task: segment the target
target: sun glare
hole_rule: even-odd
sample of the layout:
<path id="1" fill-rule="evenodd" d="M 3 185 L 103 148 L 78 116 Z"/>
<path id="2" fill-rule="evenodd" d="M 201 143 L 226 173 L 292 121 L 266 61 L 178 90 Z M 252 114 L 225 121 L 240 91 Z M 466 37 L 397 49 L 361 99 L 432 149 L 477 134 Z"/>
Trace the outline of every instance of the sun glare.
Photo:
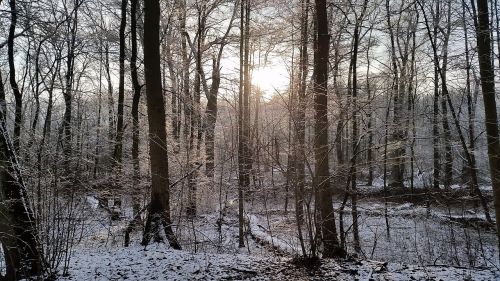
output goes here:
<path id="1" fill-rule="evenodd" d="M 288 85 L 289 81 L 289 76 L 285 68 L 277 66 L 270 67 L 261 67 L 253 70 L 252 75 L 252 84 L 260 88 L 267 99 L 271 97 L 278 92 L 285 90 Z"/>

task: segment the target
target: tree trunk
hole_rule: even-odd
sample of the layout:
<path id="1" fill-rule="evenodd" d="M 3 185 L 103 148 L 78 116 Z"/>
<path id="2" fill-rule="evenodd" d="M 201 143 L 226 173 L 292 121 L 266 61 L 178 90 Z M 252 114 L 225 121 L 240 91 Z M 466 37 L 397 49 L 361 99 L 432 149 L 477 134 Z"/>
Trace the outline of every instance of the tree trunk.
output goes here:
<path id="1" fill-rule="evenodd" d="M 133 89 L 133 96 L 131 114 L 132 112 L 132 158 L 134 174 L 134 181 L 138 181 L 140 176 L 139 157 L 139 132 L 140 134 L 139 125 L 139 104 L 141 93 L 141 87 L 139 83 L 137 68 L 137 12 L 138 0 L 131 0 L 131 59 L 130 63 L 131 71 L 131 78 Z"/>
<path id="2" fill-rule="evenodd" d="M 144 5 L 144 59 L 149 133 L 150 163 L 152 182 L 151 201 L 143 237 L 142 244 L 147 246 L 152 235 L 158 232 L 161 226 L 163 226 L 164 231 L 171 247 L 175 249 L 181 249 L 173 231 L 170 213 L 170 188 L 168 166 L 165 111 L 164 99 L 162 89 L 160 64 L 159 35 L 160 9 L 159 0 L 145 0 Z"/>
<path id="3" fill-rule="evenodd" d="M 368 173 L 367 186 L 372 186 L 374 177 L 374 160 L 373 145 L 374 145 L 373 141 L 374 137 L 373 126 L 373 114 L 374 108 L 373 110 L 372 91 L 370 81 L 370 74 L 371 60 L 370 55 L 371 41 L 372 35 L 370 30 L 370 35 L 368 43 L 368 46 L 366 54 L 367 64 L 366 79 L 366 83 L 367 99 L 369 104 L 368 111 L 368 122 L 367 126 L 368 140 L 367 155 Z"/>
<path id="4" fill-rule="evenodd" d="M 351 176 L 351 195 L 352 209 L 353 231 L 353 236 L 354 248 L 357 254 L 361 252 L 358 222 L 357 201 L 357 157 L 359 147 L 358 134 L 358 119 L 357 96 L 358 79 L 357 78 L 357 63 L 359 48 L 360 35 L 363 21 L 368 1 L 366 0 L 363 3 L 362 11 L 360 15 L 356 20 L 354 32 L 354 37 L 352 59 L 351 63 L 352 67 L 352 91 L 351 89 L 353 110 L 352 123 L 352 150 L 351 165 L 352 169 Z"/>
<path id="5" fill-rule="evenodd" d="M 292 109 L 295 114 L 295 118 L 294 125 L 296 137 L 294 150 L 295 154 L 295 186 L 294 190 L 295 194 L 295 213 L 299 239 L 301 247 L 302 253 L 305 257 L 306 253 L 303 235 L 302 226 L 304 222 L 304 200 L 305 178 L 305 153 L 304 149 L 305 141 L 305 118 L 306 96 L 307 87 L 308 65 L 308 43 L 309 34 L 308 30 L 309 20 L 309 0 L 301 0 L 301 27 L 299 73 L 299 90 L 297 96 L 297 105 L 296 109 Z"/>
<path id="6" fill-rule="evenodd" d="M 468 31 L 466 21 L 466 13 L 465 0 L 462 0 L 462 15 L 463 19 L 464 39 L 465 50 L 466 70 L 466 89 L 467 103 L 468 123 L 468 127 L 469 149 L 471 153 L 471 158 L 472 162 L 471 165 L 468 165 L 468 176 L 472 177 L 473 174 L 477 174 L 476 160 L 475 155 L 475 134 L 474 130 L 475 114 L 475 109 L 474 111 L 475 104 L 473 100 L 471 88 L 471 67 L 469 47 L 468 38 Z M 469 187 L 470 185 L 471 194 L 474 194 L 474 186 L 470 180 Z"/>
<path id="7" fill-rule="evenodd" d="M 169 76 L 171 84 L 171 94 L 172 92 L 171 101 L 171 106 L 172 118 L 171 120 L 172 132 L 175 142 L 174 153 L 178 153 L 179 149 L 180 134 L 181 124 L 181 119 L 182 109 L 180 100 L 179 95 L 179 89 L 180 89 L 177 77 L 176 68 L 172 56 L 171 44 L 172 38 L 172 30 L 168 28 L 167 35 L 165 45 L 165 51 L 166 61 L 168 68 L 169 72 Z"/>
<path id="8" fill-rule="evenodd" d="M 106 42 L 105 47 L 105 68 L 107 79 L 108 85 L 107 89 L 108 95 L 108 132 L 109 150 L 112 151 L 113 147 L 113 142 L 115 138 L 114 123 L 115 125 L 114 112 L 114 108 L 113 87 L 111 77 L 109 57 L 109 44 L 110 43 Z"/>
<path id="9" fill-rule="evenodd" d="M 95 179 L 97 179 L 97 175 L 99 168 L 99 161 L 101 150 L 101 145 L 100 141 L 101 135 L 101 122 L 102 100 L 102 74 L 103 66 L 102 68 L 103 54 L 103 43 L 101 38 L 99 41 L 99 78 L 98 105 L 96 133 L 95 152 L 94 158 L 93 177 Z"/>
<path id="10" fill-rule="evenodd" d="M 67 26 L 70 37 L 67 40 L 67 46 L 68 50 L 66 62 L 65 87 L 63 93 L 65 108 L 62 127 L 63 139 L 64 164 L 66 177 L 70 174 L 71 169 L 70 165 L 71 161 L 71 150 L 72 152 L 71 144 L 72 132 L 71 128 L 72 116 L 72 103 L 73 95 L 72 91 L 74 76 L 75 47 L 76 45 L 76 36 L 78 25 L 78 16 L 79 4 L 75 3 L 73 19 L 68 20 Z"/>
<path id="11" fill-rule="evenodd" d="M 240 8 L 240 31 L 241 35 L 240 42 L 240 84 L 239 88 L 238 133 L 238 156 L 239 178 L 239 188 L 238 192 L 239 210 L 239 247 L 244 247 L 244 195 L 247 191 L 250 183 L 249 148 L 250 137 L 249 118 L 249 96 L 250 92 L 249 67 L 249 28 L 250 4 L 248 0 L 242 0 Z"/>
<path id="12" fill-rule="evenodd" d="M 20 139 L 22 116 L 22 94 L 20 90 L 16 81 L 15 67 L 14 54 L 14 44 L 15 30 L 17 21 L 17 17 L 16 0 L 9 0 L 11 16 L 11 20 L 10 25 L 8 39 L 8 55 L 9 73 L 9 77 L 11 88 L 13 92 L 15 100 L 15 109 L 14 132 L 14 138 L 13 142 L 16 153 L 19 153 L 20 145 Z"/>
<path id="13" fill-rule="evenodd" d="M 181 77 L 182 81 L 183 101 L 182 103 L 184 108 L 184 121 L 183 134 L 185 145 L 186 152 L 191 149 L 192 143 L 191 132 L 192 128 L 191 123 L 193 108 L 193 102 L 190 90 L 189 80 L 190 76 L 189 73 L 189 69 L 190 59 L 188 55 L 187 45 L 186 16 L 186 0 L 179 1 L 180 9 L 179 13 L 180 15 L 181 48 L 182 58 L 182 73 Z"/>
<path id="14" fill-rule="evenodd" d="M 488 146 L 488 155 L 490 168 L 490 172 L 494 196 L 494 202 L 496 218 L 500 218 L 500 148 L 497 111 L 496 107 L 494 71 L 491 62 L 491 54 L 492 52 L 490 44 L 491 40 L 489 31 L 488 0 L 477 0 L 477 11 L 478 27 L 476 30 L 477 37 L 478 55 L 480 70 L 481 82 L 485 112 L 485 122 Z M 500 249 L 500 224 L 497 222 L 497 236 Z"/>
<path id="15" fill-rule="evenodd" d="M 326 0 L 315 0 L 316 12 L 316 28 L 315 32 L 317 40 L 314 56 L 314 99 L 315 121 L 315 141 L 314 145 L 315 155 L 315 180 L 317 206 L 320 208 L 319 213 L 319 224 L 324 248 L 323 255 L 326 258 L 344 256 L 345 254 L 339 245 L 335 223 L 331 189 L 330 184 L 329 158 L 328 139 L 327 91 L 329 46 L 328 21 Z"/>
<path id="16" fill-rule="evenodd" d="M 218 109 L 218 104 L 217 102 L 221 79 L 220 74 L 221 64 L 220 64 L 222 57 L 224 48 L 227 43 L 226 41 L 232 28 L 234 19 L 236 18 L 238 10 L 238 3 L 235 3 L 232 16 L 227 29 L 224 35 L 221 39 L 221 43 L 217 55 L 213 57 L 212 68 L 212 83 L 208 92 L 207 99 L 207 103 L 205 113 L 206 119 L 204 126 L 205 136 L 206 170 L 207 177 L 213 179 L 214 173 L 214 148 L 215 144 L 214 140 L 215 136 L 215 127 L 217 119 Z"/>
<path id="17" fill-rule="evenodd" d="M 119 32 L 119 74 L 118 106 L 117 111 L 117 118 L 116 137 L 114 150 L 113 155 L 113 165 L 116 165 L 121 170 L 122 154 L 122 141 L 123 137 L 124 117 L 124 94 L 125 54 L 125 34 L 126 22 L 127 8 L 128 0 L 121 0 L 121 20 Z"/>
<path id="18" fill-rule="evenodd" d="M 394 187 L 403 187 L 404 183 L 403 179 L 404 173 L 404 152 L 405 152 L 403 143 L 404 141 L 404 130 L 402 125 L 403 111 L 403 96 L 404 89 L 402 80 L 405 78 L 404 67 L 404 63 L 399 70 L 398 65 L 395 43 L 395 38 L 391 20 L 391 13 L 389 4 L 389 0 L 387 0 L 386 3 L 387 21 L 390 35 L 392 68 L 394 77 L 392 90 L 393 104 L 394 108 L 393 112 L 393 129 L 391 138 L 394 143 L 394 147 L 390 153 L 392 159 L 391 162 L 391 174 L 389 186 Z"/>
<path id="19" fill-rule="evenodd" d="M 18 280 L 32 276 L 39 276 L 43 270 L 42 257 L 39 249 L 38 240 L 35 223 L 35 217 L 27 195 L 27 191 L 24 185 L 18 165 L 16 153 L 10 140 L 8 131 L 6 130 L 5 103 L 3 99 L 5 95 L 3 86 L 3 82 L 0 82 L 0 102 L 2 105 L 0 112 L 0 203 L 0 230 L 0 239 L 3 249 L 6 269 L 6 273 L 3 280 Z"/>
<path id="20" fill-rule="evenodd" d="M 218 108 L 217 105 L 217 97 L 221 79 L 220 74 L 220 56 L 216 59 L 216 58 L 213 59 L 212 78 L 212 82 L 208 97 L 207 98 L 207 103 L 205 115 L 206 115 L 205 142 L 206 164 L 206 176 L 213 180 L 214 175 L 214 148 L 215 128 L 217 117 Z"/>
<path id="21" fill-rule="evenodd" d="M 441 101 L 442 113 L 442 118 L 444 137 L 445 148 L 444 179 L 444 184 L 446 188 L 450 188 L 453 180 L 453 157 L 451 143 L 451 133 L 450 126 L 448 120 L 448 107 L 446 103 L 446 97 L 443 96 Z M 451 32 L 451 3 L 448 3 L 447 18 L 446 28 L 443 41 L 442 52 L 441 56 L 443 60 L 441 69 L 443 78 L 442 87 L 447 83 L 446 78 L 447 78 L 448 54 L 448 45 Z M 444 89 L 441 91 L 444 93 Z"/>

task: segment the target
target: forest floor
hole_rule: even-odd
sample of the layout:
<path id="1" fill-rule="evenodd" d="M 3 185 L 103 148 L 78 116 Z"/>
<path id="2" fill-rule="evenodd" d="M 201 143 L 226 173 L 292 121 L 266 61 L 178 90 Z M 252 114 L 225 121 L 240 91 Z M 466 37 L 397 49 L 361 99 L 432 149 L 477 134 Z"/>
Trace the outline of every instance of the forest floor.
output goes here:
<path id="1" fill-rule="evenodd" d="M 361 196 L 358 208 L 360 216 L 360 232 L 362 251 L 358 258 L 349 258 L 345 260 L 300 260 L 296 258 L 301 249 L 297 238 L 293 209 L 276 208 L 283 205 L 282 200 L 274 201 L 271 195 L 247 204 L 247 234 L 246 248 L 237 248 L 238 235 L 236 209 L 230 204 L 221 220 L 221 213 L 200 214 L 192 221 L 181 219 L 175 222 L 183 251 L 171 250 L 166 243 L 153 243 L 145 248 L 139 245 L 140 232 L 133 233 L 131 246 L 123 247 L 123 234 L 128 220 L 111 221 L 103 210 L 92 208 L 85 208 L 90 212 L 80 235 L 79 243 L 74 246 L 69 266 L 69 275 L 59 280 L 444 280 L 500 280 L 494 231 L 481 224 L 463 223 L 482 221 L 483 214 L 471 212 L 470 208 L 444 207 L 449 204 L 430 206 L 423 204 L 393 201 L 385 202 L 371 196 Z M 350 205 L 344 208 L 344 227 L 351 228 Z M 353 252 L 350 235 L 346 239 L 349 252 Z M 386 212 L 390 235 L 387 235 Z M 265 206 L 274 206 L 270 210 Z"/>
<path id="2" fill-rule="evenodd" d="M 123 247 L 109 247 L 96 249 L 76 248 L 70 267 L 69 277 L 60 278 L 60 280 L 454 280 L 498 280 L 500 274 L 487 270 L 471 269 L 440 266 L 429 266 L 425 267 L 391 263 L 387 265 L 377 262 L 364 260 L 338 262 L 332 260 L 319 262 L 306 267 L 297 265 L 291 258 L 276 257 L 271 254 L 267 256 L 243 254 L 224 254 L 196 253 L 168 249 L 164 244 L 155 244 L 145 249 L 139 246 Z"/>

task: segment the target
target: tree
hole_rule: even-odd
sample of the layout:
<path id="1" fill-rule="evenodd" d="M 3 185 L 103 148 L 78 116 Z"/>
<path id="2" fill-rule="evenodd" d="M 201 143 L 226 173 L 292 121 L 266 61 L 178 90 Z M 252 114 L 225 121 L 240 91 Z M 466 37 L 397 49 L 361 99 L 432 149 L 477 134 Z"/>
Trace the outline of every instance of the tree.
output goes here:
<path id="1" fill-rule="evenodd" d="M 218 95 L 221 79 L 221 61 L 224 48 L 228 43 L 228 37 L 233 26 L 233 22 L 237 15 L 238 7 L 237 3 L 235 3 L 230 21 L 224 35 L 218 39 L 220 45 L 218 50 L 212 60 L 212 82 L 209 90 L 207 94 L 207 103 L 205 111 L 205 122 L 204 126 L 205 136 L 205 148 L 206 160 L 205 164 L 207 177 L 212 178 L 213 180 L 214 172 L 214 163 L 215 155 L 214 151 L 215 141 L 215 126 L 217 121 L 218 107 Z"/>
<path id="2" fill-rule="evenodd" d="M 133 89 L 132 114 L 132 158 L 134 173 L 134 177 L 136 181 L 139 177 L 140 172 L 139 168 L 139 104 L 141 93 L 141 86 L 139 83 L 138 75 L 137 56 L 137 12 L 138 0 L 131 0 L 131 20 L 130 18 L 131 26 L 131 56 L 130 63 L 131 73 L 131 77 Z"/>
<path id="3" fill-rule="evenodd" d="M 478 53 L 481 81 L 482 92 L 484 104 L 485 116 L 485 122 L 487 138 L 488 157 L 489 161 L 491 179 L 493 188 L 495 212 L 497 221 L 497 236 L 500 250 L 500 224 L 497 219 L 500 218 L 500 144 L 498 128 L 498 122 L 495 93 L 495 82 L 494 71 L 491 62 L 491 44 L 488 5 L 488 1 L 484 0 L 477 0 L 477 23 L 476 30 Z M 472 4 L 474 7 L 474 0 Z"/>
<path id="4" fill-rule="evenodd" d="M 9 0 L 11 16 L 11 20 L 9 29 L 8 42 L 8 51 L 9 77 L 10 84 L 13 91 L 14 96 L 15 100 L 15 110 L 14 133 L 14 148 L 17 154 L 19 153 L 20 145 L 22 114 L 22 94 L 17 83 L 16 79 L 16 75 L 14 57 L 14 45 L 15 31 L 17 22 L 18 12 L 16 6 L 16 0 Z"/>
<path id="5" fill-rule="evenodd" d="M 441 79 L 442 87 L 442 94 L 446 100 L 450 110 L 452 118 L 454 122 L 460 141 L 460 143 L 465 154 L 469 166 L 474 166 L 473 159 L 466 143 L 465 138 L 462 132 L 460 124 L 456 113 L 453 106 L 448 89 L 447 84 L 446 76 L 444 71 L 437 60 L 433 60 L 435 68 L 439 74 L 439 78 Z M 477 176 L 474 169 L 472 169 L 471 179 L 476 193 L 482 206 L 486 219 L 490 224 L 492 221 L 487 203 L 479 187 Z M 427 33 L 429 37 L 433 53 L 434 58 L 438 57 L 437 53 L 437 49 L 436 38 L 433 39 L 429 25 L 429 21 L 426 15 L 425 9 L 420 1 L 417 1 L 417 3 L 420 7 L 422 11 L 424 18 L 424 22 L 426 26 Z"/>
<path id="6" fill-rule="evenodd" d="M 171 247 L 175 249 L 182 249 L 173 232 L 170 211 L 170 203 L 168 161 L 166 133 L 165 107 L 161 81 L 159 27 L 160 17 L 160 9 L 159 0 L 144 0 L 144 57 L 146 92 L 146 96 L 149 130 L 150 165 L 152 182 L 151 195 L 151 200 L 148 211 L 142 244 L 147 245 L 154 233 L 158 233 L 160 226 L 163 226 L 164 231 Z"/>
<path id="7" fill-rule="evenodd" d="M 118 166 L 119 169 L 121 169 L 122 155 L 123 145 L 122 145 L 124 121 L 123 113 L 124 111 L 124 94 L 125 58 L 125 34 L 126 22 L 127 8 L 128 0 L 121 0 L 121 20 L 119 34 L 119 39 L 120 43 L 119 50 L 119 83 L 118 100 L 117 119 L 116 136 L 116 140 L 113 155 L 113 164 Z"/>
<path id="8" fill-rule="evenodd" d="M 361 252 L 358 223 L 357 202 L 357 172 L 356 165 L 359 147 L 358 134 L 359 134 L 358 127 L 358 110 L 357 106 L 358 92 L 357 64 L 360 42 L 360 35 L 365 14 L 367 7 L 368 1 L 364 0 L 361 13 L 356 19 L 354 31 L 353 46 L 353 50 L 351 59 L 352 75 L 352 89 L 351 91 L 353 108 L 354 110 L 352 118 L 352 145 L 351 170 L 352 208 L 353 226 L 354 248 L 357 253 Z"/>
<path id="9" fill-rule="evenodd" d="M 239 211 L 239 247 L 244 247 L 244 195 L 247 191 L 250 183 L 250 170 L 251 166 L 250 155 L 250 107 L 249 102 L 250 96 L 249 57 L 249 40 L 250 34 L 249 30 L 250 20 L 250 5 L 249 0 L 242 0 L 240 3 L 240 74 L 238 106 L 238 155 L 239 187 L 238 191 Z"/>
<path id="10" fill-rule="evenodd" d="M 35 218 L 20 171 L 15 149 L 10 140 L 9 134 L 6 128 L 6 108 L 5 95 L 3 81 L 0 74 L 0 230 L 0 240 L 3 250 L 6 269 L 4 280 L 11 281 L 42 274 L 43 266 L 42 258 L 39 248 L 38 239 L 35 224 Z M 11 9 L 15 11 L 15 5 L 14 0 L 11 0 Z"/>
<path id="11" fill-rule="evenodd" d="M 315 115 L 314 142 L 315 168 L 314 183 L 316 190 L 317 207 L 319 208 L 319 224 L 324 248 L 323 252 L 323 256 L 327 258 L 338 257 L 345 255 L 344 251 L 340 248 L 336 230 L 335 221 L 330 183 L 329 158 L 328 137 L 328 124 L 327 93 L 328 71 L 329 41 L 327 8 L 326 7 L 326 0 L 315 0 L 316 13 L 315 36 L 316 43 L 314 57 L 314 105 Z"/>
<path id="12" fill-rule="evenodd" d="M 295 207 L 295 214 L 299 239 L 303 255 L 306 254 L 302 229 L 304 221 L 304 209 L 305 171 L 305 130 L 306 120 L 305 116 L 306 98 L 308 70 L 308 44 L 309 34 L 308 30 L 309 22 L 309 0 L 301 0 L 300 36 L 300 50 L 298 82 L 299 86 L 296 103 L 291 103 L 296 108 L 291 108 L 293 127 L 295 131 L 293 153 L 294 175 L 292 175 L 294 187 Z"/>
<path id="13" fill-rule="evenodd" d="M 66 64 L 65 83 L 63 93 L 65 108 L 62 127 L 63 149 L 64 154 L 65 170 L 66 175 L 68 175 L 70 170 L 69 163 L 70 163 L 72 147 L 71 149 L 72 129 L 71 130 L 72 119 L 72 106 L 73 94 L 74 70 L 77 29 L 78 31 L 78 14 L 79 8 L 83 1 L 81 0 L 74 0 L 73 5 L 73 10 L 69 11 L 66 6 L 65 14 L 69 17 L 66 24 L 67 40 L 67 51 Z"/>

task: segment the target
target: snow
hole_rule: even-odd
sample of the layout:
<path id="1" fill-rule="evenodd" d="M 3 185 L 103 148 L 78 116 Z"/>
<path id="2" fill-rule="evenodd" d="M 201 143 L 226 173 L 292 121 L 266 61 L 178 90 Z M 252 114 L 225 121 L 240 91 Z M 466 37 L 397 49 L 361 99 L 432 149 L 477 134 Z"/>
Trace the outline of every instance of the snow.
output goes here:
<path id="1" fill-rule="evenodd" d="M 86 201 L 90 206 L 93 210 L 96 210 L 97 209 L 99 205 L 99 201 L 93 196 L 86 196 Z"/>
<path id="2" fill-rule="evenodd" d="M 429 209 L 410 203 L 388 203 L 388 212 L 391 228 L 391 239 L 385 237 L 384 204 L 380 202 L 359 201 L 361 244 L 366 258 L 343 260 L 324 260 L 312 268 L 297 264 L 294 260 L 300 252 L 300 245 L 297 236 L 293 208 L 286 212 L 279 208 L 280 204 L 270 204 L 274 208 L 266 210 L 257 204 L 253 207 L 249 205 L 245 216 L 249 233 L 245 248 L 238 248 L 238 225 L 236 207 L 230 205 L 222 219 L 219 231 L 217 224 L 221 214 L 217 212 L 201 214 L 192 222 L 182 218 L 174 218 L 174 226 L 184 251 L 171 250 L 166 243 L 154 243 L 145 248 L 138 244 L 141 235 L 139 231 L 132 232 L 132 243 L 130 247 L 123 247 L 123 233 L 128 220 L 114 221 L 110 220 L 107 213 L 95 207 L 95 198 L 85 197 L 88 206 L 85 225 L 81 240 L 74 246 L 69 264 L 69 276 L 60 276 L 58 280 L 349 280 L 440 280 L 447 281 L 470 280 L 500 280 L 500 274 L 496 262 L 497 251 L 493 232 L 484 231 L 478 236 L 474 229 L 467 230 L 450 222 L 449 218 L 481 218 L 481 212 L 460 214 L 456 209 L 451 212 L 436 208 Z M 349 228 L 351 223 L 350 208 L 346 206 L 344 216 L 345 227 Z M 466 242 L 475 254 L 482 252 L 482 256 L 472 256 L 469 261 L 463 258 L 467 253 Z M 450 247 L 450 233 L 453 229 L 455 237 L 457 251 Z M 352 253 L 352 243 L 348 235 L 348 249 Z M 463 238 L 465 231 L 469 236 Z"/>
<path id="3" fill-rule="evenodd" d="M 277 249 L 280 252 L 294 255 L 294 254 L 298 253 L 300 249 L 296 246 L 295 246 L 280 238 L 272 235 L 263 225 L 267 224 L 262 223 L 258 217 L 254 215 L 249 215 L 249 224 L 251 228 L 251 233 L 258 239 Z"/>
<path id="4" fill-rule="evenodd" d="M 253 257 L 248 255 L 234 254 L 235 255 L 201 253 L 197 254 L 184 251 L 168 250 L 164 244 L 155 244 L 145 249 L 138 245 L 126 248 L 116 247 L 99 250 L 80 249 L 76 252 L 70 267 L 70 277 L 59 278 L 62 280 L 180 280 L 214 280 L 229 279 L 236 280 L 254 277 L 259 274 L 265 274 L 266 270 L 270 271 L 273 263 L 272 258 L 264 259 L 260 257 Z"/>
<path id="5" fill-rule="evenodd" d="M 293 265 L 290 258 L 281 258 L 273 256 L 266 257 L 240 254 L 222 254 L 196 253 L 168 249 L 165 244 L 153 244 L 145 249 L 138 245 L 126 248 L 120 247 L 107 247 L 96 250 L 81 248 L 76 251 L 71 265 L 70 276 L 58 278 L 61 280 L 453 280 L 495 280 L 500 278 L 499 272 L 488 270 L 473 270 L 462 268 L 435 266 L 424 267 L 393 263 L 388 265 L 375 261 L 350 261 L 340 262 L 332 260 L 326 261 L 317 268 L 309 269 Z"/>

